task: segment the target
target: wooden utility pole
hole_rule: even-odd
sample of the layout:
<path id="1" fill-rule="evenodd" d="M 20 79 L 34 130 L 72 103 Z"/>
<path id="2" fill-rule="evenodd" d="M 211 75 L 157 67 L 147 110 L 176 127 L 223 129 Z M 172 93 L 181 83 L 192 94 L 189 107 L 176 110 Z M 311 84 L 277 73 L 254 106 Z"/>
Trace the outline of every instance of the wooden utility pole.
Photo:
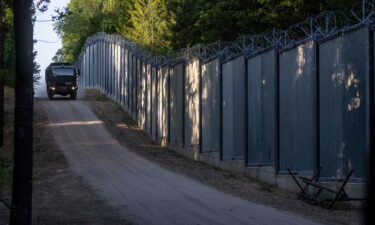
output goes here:
<path id="1" fill-rule="evenodd" d="M 14 148 L 14 160 L 13 179 L 12 200 L 10 221 L 10 225 L 30 225 L 32 213 L 32 184 L 33 152 L 33 99 L 34 95 L 33 86 L 33 36 L 32 11 L 32 0 L 14 0 L 13 10 L 14 12 L 14 27 L 15 39 L 16 61 L 15 97 Z"/>

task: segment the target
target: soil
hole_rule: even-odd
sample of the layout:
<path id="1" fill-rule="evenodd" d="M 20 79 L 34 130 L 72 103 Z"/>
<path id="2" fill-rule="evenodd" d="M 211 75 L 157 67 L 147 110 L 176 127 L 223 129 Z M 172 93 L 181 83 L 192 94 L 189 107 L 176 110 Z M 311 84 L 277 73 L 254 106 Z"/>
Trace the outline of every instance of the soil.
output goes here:
<path id="1" fill-rule="evenodd" d="M 106 205 L 102 199 L 97 196 L 94 190 L 80 177 L 75 174 L 70 168 L 63 154 L 58 149 L 48 129 L 52 129 L 44 126 L 47 120 L 46 115 L 41 106 L 40 100 L 35 99 L 34 108 L 34 152 L 33 207 L 33 224 L 38 225 L 65 225 L 69 224 L 80 225 L 107 225 L 132 224 L 122 217 L 113 209 Z M 8 223 L 11 189 L 12 151 L 13 147 L 14 91 L 6 87 L 5 92 L 5 146 L 1 149 L 0 158 L 1 183 L 0 190 L 0 225 Z"/>
<path id="2" fill-rule="evenodd" d="M 105 96 L 96 90 L 87 90 L 85 96 L 85 100 L 91 105 L 92 109 L 99 119 L 103 121 L 111 135 L 116 138 L 119 142 L 133 152 L 167 169 L 191 178 L 202 183 L 215 188 L 220 191 L 239 197 L 246 200 L 288 211 L 300 214 L 311 219 L 325 224 L 342 225 L 347 225 L 362 224 L 363 215 L 360 209 L 345 206 L 331 210 L 308 204 L 298 199 L 294 193 L 287 192 L 276 187 L 276 186 L 261 182 L 238 173 L 234 173 L 210 166 L 206 164 L 188 159 L 167 148 L 161 147 L 152 141 L 150 137 L 137 126 L 135 121 L 132 120 L 129 114 L 125 112 L 121 106 L 108 100 Z"/>

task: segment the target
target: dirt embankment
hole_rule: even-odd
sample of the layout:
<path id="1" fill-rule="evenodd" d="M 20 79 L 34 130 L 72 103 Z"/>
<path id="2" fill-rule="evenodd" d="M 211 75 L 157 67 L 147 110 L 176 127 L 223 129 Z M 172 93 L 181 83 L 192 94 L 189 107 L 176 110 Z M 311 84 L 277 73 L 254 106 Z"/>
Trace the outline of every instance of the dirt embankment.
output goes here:
<path id="1" fill-rule="evenodd" d="M 209 185 L 221 191 L 247 200 L 300 214 L 319 222 L 326 224 L 343 225 L 361 224 L 362 216 L 362 211 L 353 209 L 327 210 L 316 206 L 310 205 L 302 201 L 298 200 L 295 194 L 284 191 L 272 185 L 266 184 L 237 173 L 233 173 L 212 167 L 200 162 L 196 162 L 181 156 L 167 148 L 160 147 L 153 142 L 146 133 L 142 131 L 125 111 L 119 105 L 109 101 L 106 97 L 95 90 L 88 90 L 85 97 L 91 106 L 94 112 L 105 124 L 110 133 L 121 143 L 137 154 L 170 170 L 187 176 L 207 185 Z"/>
<path id="2" fill-rule="evenodd" d="M 58 149 L 50 133 L 49 128 L 45 126 L 47 122 L 47 118 L 41 106 L 41 100 L 36 99 L 34 109 L 34 158 L 33 201 L 33 224 L 38 225 L 66 225 L 70 224 L 79 225 L 107 225 L 130 224 L 129 222 L 119 216 L 114 210 L 110 208 L 102 201 L 85 181 L 72 172 L 63 154 Z M 1 149 L 0 156 L 0 193 L 2 198 L 0 203 L 3 207 L 0 206 L 0 224 L 7 224 L 9 215 L 9 207 L 11 200 L 11 186 L 13 147 L 14 93 L 12 89 L 6 88 L 5 97 L 5 146 Z"/>

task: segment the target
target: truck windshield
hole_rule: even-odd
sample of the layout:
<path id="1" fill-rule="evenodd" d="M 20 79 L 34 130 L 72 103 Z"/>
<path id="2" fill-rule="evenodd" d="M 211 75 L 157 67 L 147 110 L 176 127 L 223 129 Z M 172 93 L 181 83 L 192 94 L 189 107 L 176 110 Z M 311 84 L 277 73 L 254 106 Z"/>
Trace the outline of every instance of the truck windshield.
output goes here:
<path id="1" fill-rule="evenodd" d="M 74 70 L 71 68 L 52 68 L 52 72 L 53 76 L 74 76 Z"/>

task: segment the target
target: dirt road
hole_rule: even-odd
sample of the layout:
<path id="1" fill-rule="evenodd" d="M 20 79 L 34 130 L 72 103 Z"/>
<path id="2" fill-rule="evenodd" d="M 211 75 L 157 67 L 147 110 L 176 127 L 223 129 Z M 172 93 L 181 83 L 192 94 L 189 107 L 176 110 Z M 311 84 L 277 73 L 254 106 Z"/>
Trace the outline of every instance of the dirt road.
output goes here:
<path id="1" fill-rule="evenodd" d="M 212 188 L 178 174 L 171 172 L 132 153 L 122 146 L 108 133 L 103 124 L 94 114 L 84 101 L 57 100 L 55 101 L 43 101 L 42 105 L 47 112 L 49 119 L 48 126 L 51 130 L 51 134 L 66 157 L 72 168 L 76 173 L 86 179 L 89 183 L 107 203 L 135 224 L 180 225 L 254 224 L 297 224 L 317 224 L 292 213 L 279 210 L 240 199 L 220 192 Z"/>

